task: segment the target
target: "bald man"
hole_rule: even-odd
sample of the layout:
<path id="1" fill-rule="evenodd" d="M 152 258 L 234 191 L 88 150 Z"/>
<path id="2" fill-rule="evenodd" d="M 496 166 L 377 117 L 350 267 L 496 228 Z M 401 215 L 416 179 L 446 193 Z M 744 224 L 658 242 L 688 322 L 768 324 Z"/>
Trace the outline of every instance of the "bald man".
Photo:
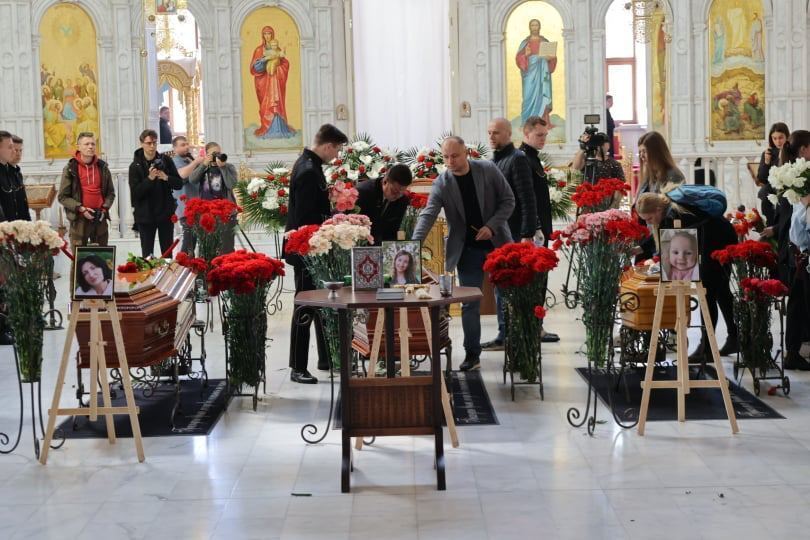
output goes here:
<path id="1" fill-rule="evenodd" d="M 514 211 L 515 199 L 511 188 L 498 168 L 490 162 L 483 160 L 469 160 L 465 143 L 460 137 L 452 136 L 444 140 L 441 147 L 446 169 L 434 182 L 427 204 L 420 214 L 413 235 L 413 240 L 424 240 L 440 212 L 444 210 L 448 225 L 448 236 L 446 246 L 446 270 L 451 272 L 457 269 L 461 286 L 481 287 L 483 283 L 483 264 L 488 254 L 494 249 L 512 241 L 512 237 L 507 221 Z M 465 361 L 459 366 L 463 371 L 480 369 L 480 301 L 462 304 L 462 324 L 464 335 Z"/>
<path id="2" fill-rule="evenodd" d="M 515 148 L 511 140 L 512 131 L 510 122 L 504 118 L 495 118 L 488 124 L 488 136 L 490 145 L 494 152 L 493 161 L 505 178 L 514 194 L 516 203 L 513 213 L 507 220 L 513 242 L 533 242 L 538 225 L 533 179 L 529 160 L 523 151 Z M 497 337 L 481 345 L 483 350 L 500 351 L 504 349 L 504 338 L 505 326 L 503 301 L 500 291 L 496 289 L 496 297 L 498 329 Z"/>

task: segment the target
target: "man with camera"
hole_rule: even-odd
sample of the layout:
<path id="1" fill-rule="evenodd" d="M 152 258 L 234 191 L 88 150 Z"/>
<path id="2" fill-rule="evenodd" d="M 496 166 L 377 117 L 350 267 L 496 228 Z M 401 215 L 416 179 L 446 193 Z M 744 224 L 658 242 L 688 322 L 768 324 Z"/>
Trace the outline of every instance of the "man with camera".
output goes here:
<path id="1" fill-rule="evenodd" d="M 226 199 L 235 202 L 233 189 L 238 179 L 238 174 L 235 166 L 227 162 L 228 156 L 222 152 L 218 142 L 208 142 L 205 147 L 205 155 L 202 161 L 190 174 L 188 178 L 188 184 L 191 189 L 197 191 L 197 197 L 205 200 Z M 221 253 L 231 253 L 234 249 L 234 231 L 232 228 L 222 240 L 222 248 Z M 193 232 L 189 230 L 190 236 L 189 248 L 193 251 L 196 244 Z M 185 229 L 183 245 L 186 246 L 185 235 Z"/>
<path id="2" fill-rule="evenodd" d="M 624 172 L 621 166 L 610 154 L 610 143 L 606 133 L 598 132 L 596 126 L 592 125 L 585 129 L 583 134 L 579 139 L 580 149 L 573 157 L 572 168 L 583 172 L 585 182 L 596 183 L 601 179 L 610 178 L 625 179 Z M 599 115 L 586 115 L 585 123 L 599 123 Z"/>
<path id="3" fill-rule="evenodd" d="M 65 213 L 70 224 L 69 238 L 73 247 L 91 244 L 107 246 L 109 237 L 108 223 L 109 219 L 109 209 L 115 200 L 115 190 L 108 164 L 96 156 L 96 142 L 94 134 L 89 132 L 83 132 L 78 135 L 76 152 L 63 169 L 58 196 L 59 203 L 65 208 Z"/>
<path id="4" fill-rule="evenodd" d="M 172 141 L 173 153 L 173 162 L 183 183 L 182 189 L 173 193 L 177 203 L 176 214 L 182 228 L 182 239 L 180 251 L 191 254 L 194 250 L 196 241 L 192 230 L 187 224 L 184 216 L 185 204 L 183 196 L 187 199 L 199 197 L 199 189 L 190 183 L 189 177 L 205 160 L 203 154 L 193 157 L 189 143 L 185 136 L 177 136 Z"/>
<path id="5" fill-rule="evenodd" d="M 172 160 L 166 156 L 157 152 L 158 136 L 154 130 L 146 129 L 138 136 L 142 147 L 134 152 L 134 159 L 129 168 L 129 183 L 134 211 L 134 217 L 140 236 L 143 257 L 153 255 L 155 235 L 159 235 L 160 253 L 166 253 L 173 243 L 174 215 L 176 203 L 171 191 L 182 189 L 182 181 Z"/>

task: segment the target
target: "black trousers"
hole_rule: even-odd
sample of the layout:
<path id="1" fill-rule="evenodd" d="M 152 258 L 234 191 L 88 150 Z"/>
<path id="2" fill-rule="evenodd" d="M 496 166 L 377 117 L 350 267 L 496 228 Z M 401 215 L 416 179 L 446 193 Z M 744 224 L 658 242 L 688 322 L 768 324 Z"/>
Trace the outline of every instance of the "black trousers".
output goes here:
<path id="1" fill-rule="evenodd" d="M 160 250 L 159 255 L 168 250 L 173 241 L 174 225 L 168 218 L 166 221 L 158 223 L 138 223 L 138 230 L 140 237 L 142 252 L 142 257 L 146 257 L 154 253 L 154 244 L 156 232 L 159 238 Z"/>
<path id="2" fill-rule="evenodd" d="M 319 360 L 319 366 L 328 368 L 329 360 L 329 354 L 325 339 L 323 327 L 315 316 L 316 308 L 298 308 L 294 311 L 291 326 L 291 334 L 289 366 L 297 371 L 308 370 L 308 363 L 310 336 L 310 326 L 315 319 L 316 340 Z M 311 276 L 305 267 L 296 265 L 294 269 L 295 292 L 315 290 L 316 286 Z"/>
<path id="3" fill-rule="evenodd" d="M 705 264 L 701 270 L 702 274 L 701 276 L 703 284 L 706 290 L 706 298 L 712 324 L 716 331 L 718 316 L 718 306 L 725 320 L 729 336 L 736 336 L 738 331 L 734 318 L 733 303 L 733 296 L 730 289 L 729 273 L 728 270 L 713 261 Z"/>
<path id="4" fill-rule="evenodd" d="M 810 323 L 808 319 L 810 315 L 810 274 L 806 273 L 807 268 L 803 266 L 798 269 L 794 269 L 795 273 L 793 277 L 788 298 L 786 314 L 785 342 L 787 354 L 798 354 L 803 342 L 810 339 Z"/>

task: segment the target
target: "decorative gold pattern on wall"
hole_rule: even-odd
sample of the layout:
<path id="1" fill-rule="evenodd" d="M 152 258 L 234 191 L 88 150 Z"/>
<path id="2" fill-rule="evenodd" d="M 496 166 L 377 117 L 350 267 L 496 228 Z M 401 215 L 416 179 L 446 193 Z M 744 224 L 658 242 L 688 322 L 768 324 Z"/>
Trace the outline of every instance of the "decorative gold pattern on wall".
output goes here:
<path id="1" fill-rule="evenodd" d="M 670 111 L 669 102 L 669 50 L 671 37 L 667 32 L 667 24 L 663 8 L 659 6 L 651 16 L 652 27 L 653 31 L 650 42 L 651 58 L 650 62 L 651 70 L 652 106 L 650 112 L 650 119 L 651 129 L 660 132 L 667 138 L 669 134 Z"/>
<path id="2" fill-rule="evenodd" d="M 98 153 L 103 142 L 100 137 L 97 43 L 96 30 L 90 16 L 76 4 L 56 4 L 47 9 L 40 23 L 40 87 L 43 116 L 44 154 L 46 159 L 68 158 L 74 154 L 77 135 L 82 132 L 93 132 L 99 142 Z"/>

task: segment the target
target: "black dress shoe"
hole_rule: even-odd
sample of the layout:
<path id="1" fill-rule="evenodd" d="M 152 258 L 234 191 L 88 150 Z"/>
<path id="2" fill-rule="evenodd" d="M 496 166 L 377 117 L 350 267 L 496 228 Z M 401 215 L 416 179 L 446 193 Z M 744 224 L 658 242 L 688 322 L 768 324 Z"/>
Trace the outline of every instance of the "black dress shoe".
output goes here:
<path id="1" fill-rule="evenodd" d="M 476 356 L 467 355 L 462 363 L 459 367 L 460 371 L 465 371 L 480 370 L 480 358 Z"/>
<path id="2" fill-rule="evenodd" d="M 810 371 L 810 362 L 809 362 L 797 353 L 788 353 L 786 357 L 783 365 L 784 369 L 789 370 Z"/>
<path id="3" fill-rule="evenodd" d="M 301 384 L 318 384 L 318 379 L 313 376 L 306 370 L 299 371 L 295 370 L 292 370 L 290 376 L 291 381 Z"/>
<path id="4" fill-rule="evenodd" d="M 0 333 L 0 345 L 13 345 L 15 342 L 13 335 L 9 332 L 2 332 L 4 333 Z"/>
<path id="5" fill-rule="evenodd" d="M 555 333 L 547 332 L 544 331 L 541 336 L 541 342 L 546 343 L 555 343 L 560 341 L 560 337 L 556 334 Z"/>
<path id="6" fill-rule="evenodd" d="M 504 343 L 502 339 L 496 339 L 498 338 L 482 343 L 481 346 L 482 350 L 487 351 L 504 351 Z"/>

